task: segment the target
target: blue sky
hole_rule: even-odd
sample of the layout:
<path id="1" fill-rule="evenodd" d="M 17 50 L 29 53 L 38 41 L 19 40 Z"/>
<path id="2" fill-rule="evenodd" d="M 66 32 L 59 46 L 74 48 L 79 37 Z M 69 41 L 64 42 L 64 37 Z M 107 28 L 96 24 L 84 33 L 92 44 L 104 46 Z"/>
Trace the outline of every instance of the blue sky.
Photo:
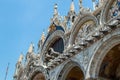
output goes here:
<path id="1" fill-rule="evenodd" d="M 8 62 L 10 63 L 8 73 L 7 80 L 12 80 L 15 68 L 15 65 L 18 59 L 21 52 L 25 55 L 31 42 L 32 42 L 35 44 L 35 48 L 37 51 L 37 44 L 40 38 L 43 31 L 43 29 L 46 33 L 50 23 L 50 18 L 52 17 L 53 13 L 53 7 L 54 3 L 56 3 L 58 4 L 58 8 L 60 15 L 67 15 L 67 13 L 69 10 L 71 2 L 71 0 L 0 0 L 0 80 L 4 80 L 5 75 Z M 83 5 L 87 7 L 89 6 L 92 7 L 92 5 L 91 0 L 83 0 L 84 4 Z M 79 8 L 78 4 L 78 0 L 74 0 L 76 10 L 78 13 L 78 8 Z"/>

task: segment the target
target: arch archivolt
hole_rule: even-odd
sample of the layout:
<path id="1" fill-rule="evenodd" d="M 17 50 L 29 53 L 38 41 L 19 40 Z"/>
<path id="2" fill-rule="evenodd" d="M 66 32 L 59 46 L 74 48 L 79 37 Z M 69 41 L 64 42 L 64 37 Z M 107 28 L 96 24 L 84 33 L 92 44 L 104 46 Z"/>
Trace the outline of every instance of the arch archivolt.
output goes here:
<path id="1" fill-rule="evenodd" d="M 44 67 L 40 66 L 38 67 L 31 68 L 33 69 L 31 70 L 33 71 L 29 72 L 30 73 L 28 79 L 28 80 L 32 80 L 34 76 L 36 76 L 38 74 L 42 74 L 42 77 L 44 77 L 44 80 L 48 80 L 48 76 L 49 76 L 47 73 L 47 71 Z"/>
<path id="2" fill-rule="evenodd" d="M 64 32 L 60 30 L 57 30 L 53 32 L 46 41 L 44 46 L 43 47 L 41 55 L 42 62 L 44 59 L 45 54 L 44 54 L 49 48 L 51 44 L 59 38 L 61 38 L 63 40 L 64 44 L 65 47 L 65 37 Z"/>
<path id="3" fill-rule="evenodd" d="M 90 65 L 88 66 L 90 66 L 88 70 L 89 70 L 90 77 L 95 78 L 97 78 L 98 77 L 101 64 L 104 58 L 111 49 L 115 46 L 119 44 L 120 44 L 120 32 L 119 31 L 120 29 L 116 30 L 115 32 L 112 32 L 114 33 L 110 35 L 112 36 L 107 38 L 107 35 L 106 38 L 108 39 L 103 39 L 101 43 L 100 41 L 99 47 L 93 52 L 93 56 L 91 58 L 91 62 L 89 63 Z"/>
<path id="4" fill-rule="evenodd" d="M 71 30 L 72 30 L 71 33 L 70 39 L 69 42 L 70 46 L 71 45 L 75 43 L 76 37 L 79 37 L 77 36 L 82 37 L 86 35 L 86 34 L 90 34 L 90 32 L 93 32 L 91 30 L 95 31 L 94 30 L 97 25 L 98 25 L 98 21 L 96 17 L 94 15 L 88 14 L 84 14 L 86 15 L 80 16 L 78 17 Z M 82 36 L 79 36 L 78 32 L 79 34 L 79 32 L 83 33 Z M 88 35 L 88 36 L 89 36 L 90 35 Z"/>
<path id="5" fill-rule="evenodd" d="M 65 39 L 64 32 L 59 30 L 56 30 L 56 31 L 52 33 L 46 41 L 44 46 L 43 47 L 42 52 L 46 51 L 52 42 L 56 40 L 58 38 L 62 38 L 65 43 Z"/>
<path id="6" fill-rule="evenodd" d="M 77 62 L 72 60 L 68 60 L 68 61 L 60 65 L 62 66 L 60 68 L 59 66 L 59 70 L 56 76 L 56 80 L 64 80 L 72 68 L 76 67 L 80 67 L 79 68 L 83 73 L 84 76 L 85 72 L 83 65 Z"/>
<path id="7" fill-rule="evenodd" d="M 120 13 L 120 4 L 119 6 L 120 1 L 118 0 L 107 0 L 106 3 L 103 8 L 101 15 L 101 22 L 102 24 L 106 23 L 113 18 L 117 18 L 118 15 L 119 17 Z"/>

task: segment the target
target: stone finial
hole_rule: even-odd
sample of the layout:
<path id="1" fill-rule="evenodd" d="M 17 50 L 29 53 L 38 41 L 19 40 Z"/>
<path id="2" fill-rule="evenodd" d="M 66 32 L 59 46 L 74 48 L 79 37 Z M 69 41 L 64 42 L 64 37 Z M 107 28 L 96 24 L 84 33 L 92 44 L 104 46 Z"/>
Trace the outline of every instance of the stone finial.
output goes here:
<path id="1" fill-rule="evenodd" d="M 82 3 L 82 0 L 79 0 L 80 3 Z"/>
<path id="2" fill-rule="evenodd" d="M 58 15 L 58 7 L 56 3 L 54 6 L 54 16 L 57 15 Z"/>
<path id="3" fill-rule="evenodd" d="M 66 20 L 68 29 L 66 30 L 70 29 L 70 28 L 73 24 L 74 20 L 75 22 L 76 14 L 74 5 L 74 1 L 72 0 L 70 8 L 70 12 L 69 10 L 67 17 L 66 15 Z"/>
<path id="4" fill-rule="evenodd" d="M 103 0 L 99 0 L 100 3 L 103 3 L 105 1 Z"/>
<path id="5" fill-rule="evenodd" d="M 70 8 L 70 11 L 73 12 L 75 11 L 74 2 L 73 0 L 72 1 Z"/>
<path id="6" fill-rule="evenodd" d="M 79 0 L 79 7 L 81 10 L 82 6 L 82 0 Z"/>
<path id="7" fill-rule="evenodd" d="M 43 32 L 40 39 L 38 43 L 38 50 L 40 50 L 40 47 L 41 49 L 44 42 L 46 37 L 45 38 L 45 33 Z"/>
<path id="8" fill-rule="evenodd" d="M 35 44 L 31 43 L 29 48 L 28 51 L 30 53 L 34 52 L 34 45 Z"/>
<path id="9" fill-rule="evenodd" d="M 24 57 L 22 53 L 21 53 L 19 58 L 18 61 L 19 62 L 21 63 L 22 62 Z"/>
<path id="10" fill-rule="evenodd" d="M 45 40 L 45 35 L 43 31 L 41 38 L 42 44 Z"/>
<path id="11" fill-rule="evenodd" d="M 99 6 L 102 6 L 104 4 L 105 0 L 99 0 Z"/>
<path id="12" fill-rule="evenodd" d="M 93 6 L 93 10 L 95 10 L 96 6 L 96 2 L 95 4 L 96 0 L 92 0 Z"/>
<path id="13" fill-rule="evenodd" d="M 59 25 L 61 20 L 60 16 L 58 12 L 58 7 L 56 3 L 54 6 L 54 9 L 53 18 L 51 18 L 51 24 L 54 23 L 57 25 Z"/>

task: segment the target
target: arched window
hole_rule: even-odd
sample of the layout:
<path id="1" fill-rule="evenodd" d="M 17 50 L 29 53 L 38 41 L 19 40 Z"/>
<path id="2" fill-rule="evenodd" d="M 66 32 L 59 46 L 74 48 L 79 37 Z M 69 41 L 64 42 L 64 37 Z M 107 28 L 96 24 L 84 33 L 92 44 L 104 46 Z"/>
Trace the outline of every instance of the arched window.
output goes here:
<path id="1" fill-rule="evenodd" d="M 59 38 L 54 41 L 53 42 L 50 47 L 51 48 L 55 49 L 54 50 L 54 51 L 62 53 L 64 49 L 64 42 L 62 38 Z"/>

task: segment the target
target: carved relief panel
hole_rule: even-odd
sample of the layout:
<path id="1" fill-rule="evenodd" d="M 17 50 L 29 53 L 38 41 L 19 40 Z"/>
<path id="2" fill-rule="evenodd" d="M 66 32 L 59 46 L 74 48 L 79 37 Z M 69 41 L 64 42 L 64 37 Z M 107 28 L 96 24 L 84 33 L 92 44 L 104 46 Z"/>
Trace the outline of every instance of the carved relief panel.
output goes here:
<path id="1" fill-rule="evenodd" d="M 119 15 L 120 15 L 120 0 L 115 0 L 112 4 L 108 13 L 109 15 L 108 14 L 108 19 L 114 18 L 115 17 Z"/>
<path id="2" fill-rule="evenodd" d="M 93 33 L 95 29 L 95 23 L 92 21 L 88 21 L 84 23 L 81 27 L 78 33 L 76 38 L 75 43 L 80 42 L 82 41 L 83 37 L 86 38 L 87 38 L 91 35 L 92 31 Z"/>

